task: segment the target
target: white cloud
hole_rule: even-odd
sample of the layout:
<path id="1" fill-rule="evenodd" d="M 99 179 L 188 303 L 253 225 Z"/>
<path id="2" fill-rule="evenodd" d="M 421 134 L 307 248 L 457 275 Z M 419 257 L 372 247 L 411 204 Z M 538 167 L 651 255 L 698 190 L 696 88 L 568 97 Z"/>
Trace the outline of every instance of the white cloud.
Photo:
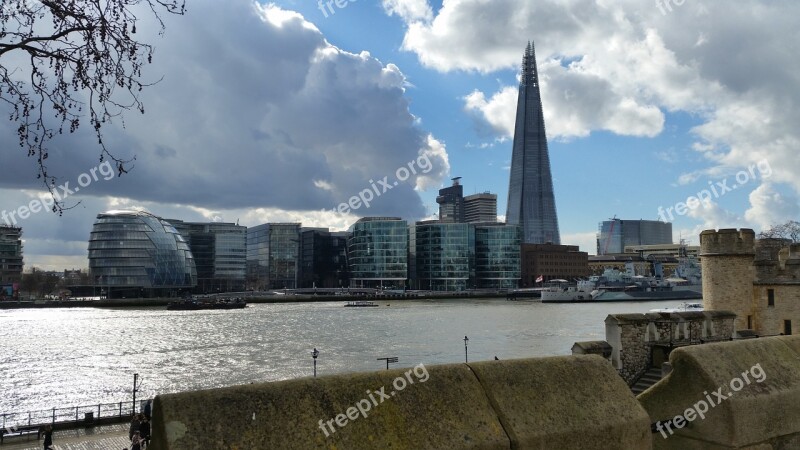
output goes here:
<path id="1" fill-rule="evenodd" d="M 766 229 L 776 225 L 784 223 L 790 220 L 796 220 L 800 214 L 800 206 L 798 203 L 798 198 L 794 196 L 785 196 L 775 190 L 774 186 L 768 183 L 764 183 L 750 193 L 749 198 L 751 206 L 745 213 L 745 219 L 754 225 L 759 229 Z"/>
<path id="2" fill-rule="evenodd" d="M 430 20 L 433 16 L 433 12 L 427 0 L 382 0 L 382 4 L 385 10 L 389 14 L 393 14 L 399 16 L 408 22 L 423 20 Z"/>

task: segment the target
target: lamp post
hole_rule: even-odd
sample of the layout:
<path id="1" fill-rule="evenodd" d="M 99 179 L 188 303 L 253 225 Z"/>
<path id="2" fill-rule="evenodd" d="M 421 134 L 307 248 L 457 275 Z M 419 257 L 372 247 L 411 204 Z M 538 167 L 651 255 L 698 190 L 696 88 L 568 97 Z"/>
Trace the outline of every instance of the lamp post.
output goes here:
<path id="1" fill-rule="evenodd" d="M 319 355 L 319 352 L 315 347 L 312 352 L 313 363 L 314 369 L 314 377 L 316 377 L 316 371 L 317 373 L 316 367 L 317 363 L 317 359 Z"/>
<path id="2" fill-rule="evenodd" d="M 465 349 L 465 362 L 468 362 L 468 342 L 469 340 L 467 336 L 465 335 L 464 339 Z"/>

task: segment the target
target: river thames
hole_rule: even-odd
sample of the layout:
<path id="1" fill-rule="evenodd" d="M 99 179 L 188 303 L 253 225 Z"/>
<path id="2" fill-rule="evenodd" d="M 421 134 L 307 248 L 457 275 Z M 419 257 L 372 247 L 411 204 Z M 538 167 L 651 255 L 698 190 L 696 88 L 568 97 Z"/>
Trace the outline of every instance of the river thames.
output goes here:
<path id="1" fill-rule="evenodd" d="M 680 302 L 654 302 L 579 304 L 549 304 L 472 299 L 423 301 L 383 300 L 378 308 L 343 308 L 343 302 L 251 305 L 243 310 L 217 311 L 168 311 L 163 308 L 125 309 L 98 309 L 92 308 L 5 310 L 0 313 L 0 393 L 0 412 L 8 413 L 130 400 L 134 373 L 138 373 L 142 381 L 139 399 L 163 393 L 312 376 L 312 348 L 319 349 L 318 375 L 385 369 L 385 363 L 375 358 L 395 356 L 401 360 L 392 367 L 409 367 L 421 363 L 432 365 L 464 361 L 464 335 L 468 336 L 469 361 L 571 354 L 573 342 L 605 339 L 604 320 L 609 313 L 635 313 L 676 305 Z"/>

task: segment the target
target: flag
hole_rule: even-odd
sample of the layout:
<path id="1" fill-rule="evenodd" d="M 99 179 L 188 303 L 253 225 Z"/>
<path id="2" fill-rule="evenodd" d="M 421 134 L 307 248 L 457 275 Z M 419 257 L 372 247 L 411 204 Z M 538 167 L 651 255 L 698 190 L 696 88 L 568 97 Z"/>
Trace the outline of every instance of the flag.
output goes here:
<path id="1" fill-rule="evenodd" d="M 537 283 L 541 283 L 542 282 L 544 278 L 543 279 L 543 275 L 540 275 L 536 280 Z"/>

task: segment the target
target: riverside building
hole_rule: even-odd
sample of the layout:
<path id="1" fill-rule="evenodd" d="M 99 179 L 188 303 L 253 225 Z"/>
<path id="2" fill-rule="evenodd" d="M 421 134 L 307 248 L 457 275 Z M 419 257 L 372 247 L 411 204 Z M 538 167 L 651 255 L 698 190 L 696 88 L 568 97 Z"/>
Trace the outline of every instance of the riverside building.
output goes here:
<path id="1" fill-rule="evenodd" d="M 269 223 L 248 228 L 247 235 L 247 270 L 248 286 L 256 290 L 277 289 L 295 289 L 298 285 L 299 256 L 300 238 L 300 223 Z"/>
<path id="2" fill-rule="evenodd" d="M 179 231 L 189 245 L 195 261 L 198 279 L 195 292 L 204 294 L 241 291 L 245 290 L 246 268 L 246 242 L 247 228 L 232 223 L 214 222 L 184 222 L 179 220 L 167 219 Z"/>
<path id="3" fill-rule="evenodd" d="M 350 281 L 350 287 L 383 288 L 401 289 L 406 287 L 408 276 L 408 254 L 409 250 L 407 222 L 399 218 L 387 217 L 367 217 L 359 220 L 348 230 L 348 261 Z"/>
<path id="4" fill-rule="evenodd" d="M 98 215 L 91 232 L 89 242 L 89 265 L 91 279 L 105 294 L 108 298 L 135 297 L 174 297 L 190 290 L 197 285 L 197 273 L 194 259 L 188 244 L 183 237 L 170 222 L 143 211 L 110 211 Z"/>
<path id="5" fill-rule="evenodd" d="M 656 220 L 626 220 L 614 218 L 608 221 L 604 221 L 599 224 L 599 231 L 597 237 L 597 255 L 616 254 L 622 254 L 626 247 L 639 246 L 672 244 L 672 224 Z"/>
<path id="6" fill-rule="evenodd" d="M 513 289 L 518 287 L 521 276 L 521 246 L 522 230 L 519 225 L 496 223 L 474 224 L 475 230 L 475 269 L 478 289 Z"/>
<path id="7" fill-rule="evenodd" d="M 421 221 L 409 227 L 409 259 L 410 267 L 409 271 L 411 288 L 416 289 L 440 291 L 460 291 L 475 287 L 475 229 L 472 225 L 464 223 L 443 223 L 436 221 Z"/>

